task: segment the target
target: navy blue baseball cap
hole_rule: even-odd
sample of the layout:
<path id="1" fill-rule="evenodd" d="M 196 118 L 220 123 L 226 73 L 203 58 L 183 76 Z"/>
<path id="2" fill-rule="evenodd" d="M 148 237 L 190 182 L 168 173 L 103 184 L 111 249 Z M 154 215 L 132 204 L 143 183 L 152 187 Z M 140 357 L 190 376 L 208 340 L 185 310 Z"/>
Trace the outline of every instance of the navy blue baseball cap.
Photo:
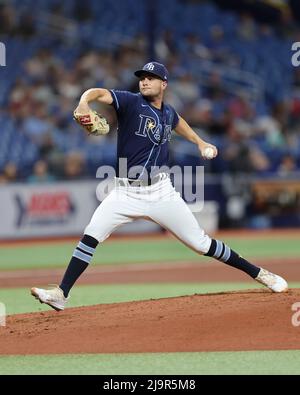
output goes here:
<path id="1" fill-rule="evenodd" d="M 143 66 L 143 69 L 139 70 L 138 69 L 135 73 L 134 72 L 135 76 L 140 77 L 144 74 L 147 73 L 147 74 L 151 74 L 158 77 L 164 81 L 168 81 L 168 72 L 166 68 L 163 64 L 156 62 L 153 61 L 148 63 Z"/>

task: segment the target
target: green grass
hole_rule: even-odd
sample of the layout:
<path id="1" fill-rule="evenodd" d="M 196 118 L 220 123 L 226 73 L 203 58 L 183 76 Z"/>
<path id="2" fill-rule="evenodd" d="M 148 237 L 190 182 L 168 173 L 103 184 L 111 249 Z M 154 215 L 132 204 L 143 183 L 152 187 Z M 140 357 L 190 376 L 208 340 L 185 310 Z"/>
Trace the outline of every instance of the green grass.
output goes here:
<path id="1" fill-rule="evenodd" d="M 149 262 L 158 263 L 165 261 L 203 261 L 208 258 L 201 257 L 176 240 L 167 238 L 160 240 L 125 240 L 109 242 L 104 243 L 98 247 L 93 259 L 93 265 L 102 264 L 113 264 Z M 69 261 L 77 242 L 66 242 L 64 243 L 54 243 L 42 245 L 41 244 L 22 246 L 5 246 L 0 247 L 0 270 L 26 269 L 33 268 L 65 267 Z M 260 238 L 254 239 L 225 238 L 224 241 L 230 246 L 244 256 L 250 259 L 257 258 L 287 257 L 294 258 L 300 256 L 299 240 L 296 236 L 285 240 L 282 244 L 279 239 Z"/>
<path id="2" fill-rule="evenodd" d="M 278 375 L 285 374 L 300 375 L 300 350 L 292 351 L 254 351 L 244 352 L 166 353 L 131 354 L 96 354 L 21 356 L 0 356 L 0 375 L 9 374 L 35 375 L 39 374 L 50 375 L 70 374 L 105 375 L 122 375 L 143 374 L 166 375 L 191 374 L 195 375 L 208 374 L 259 374 Z"/>
<path id="3" fill-rule="evenodd" d="M 72 307 L 92 305 L 106 303 L 115 303 L 131 301 L 155 299 L 162 298 L 205 293 L 250 289 L 263 287 L 253 281 L 249 283 L 184 283 L 162 284 L 130 284 L 100 285 L 89 285 L 75 286 L 72 292 L 68 307 Z M 6 307 L 6 315 L 21 313 L 50 310 L 48 306 L 39 303 L 30 295 L 29 288 L 10 288 L 6 289 L 0 289 L 0 302 L 4 303 Z M 291 283 L 289 287 L 300 287 L 300 283 Z"/>

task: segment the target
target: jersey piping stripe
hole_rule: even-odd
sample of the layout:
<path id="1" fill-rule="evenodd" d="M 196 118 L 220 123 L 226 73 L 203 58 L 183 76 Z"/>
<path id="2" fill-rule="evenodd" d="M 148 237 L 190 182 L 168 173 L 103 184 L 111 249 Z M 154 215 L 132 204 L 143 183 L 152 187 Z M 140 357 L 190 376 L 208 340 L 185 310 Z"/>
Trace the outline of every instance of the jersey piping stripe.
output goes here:
<path id="1" fill-rule="evenodd" d="M 158 115 L 157 114 L 150 106 L 151 105 L 145 105 L 150 108 L 149 109 L 153 112 L 156 117 L 158 124 L 157 122 L 157 126 L 158 128 L 160 124 Z M 160 137 L 163 138 L 163 135 Z M 162 132 L 164 133 L 164 129 Z"/>
<path id="2" fill-rule="evenodd" d="M 95 250 L 95 248 L 90 247 L 85 244 L 81 242 L 79 242 L 78 245 L 78 247 L 88 253 L 93 254 L 94 254 Z"/>
<path id="3" fill-rule="evenodd" d="M 114 91 L 113 90 L 109 91 L 113 94 L 117 105 L 117 109 L 119 109 L 120 108 L 118 100 L 116 95 Z"/>
<path id="4" fill-rule="evenodd" d="M 179 122 L 180 118 L 179 114 L 175 111 L 178 117 L 178 120 L 176 126 L 173 127 L 176 128 Z"/>
<path id="5" fill-rule="evenodd" d="M 86 254 L 79 251 L 80 250 L 75 249 L 74 254 L 73 252 L 73 256 L 84 261 L 89 264 L 91 262 L 92 256 Z"/>
<path id="6" fill-rule="evenodd" d="M 155 146 L 155 144 L 154 144 L 151 150 L 147 160 L 143 168 L 141 175 L 140 174 L 139 179 L 143 174 L 146 167 L 151 157 L 153 150 Z"/>
<path id="7" fill-rule="evenodd" d="M 156 157 L 154 167 L 156 166 L 156 163 L 161 150 L 161 144 L 159 147 L 158 153 Z"/>

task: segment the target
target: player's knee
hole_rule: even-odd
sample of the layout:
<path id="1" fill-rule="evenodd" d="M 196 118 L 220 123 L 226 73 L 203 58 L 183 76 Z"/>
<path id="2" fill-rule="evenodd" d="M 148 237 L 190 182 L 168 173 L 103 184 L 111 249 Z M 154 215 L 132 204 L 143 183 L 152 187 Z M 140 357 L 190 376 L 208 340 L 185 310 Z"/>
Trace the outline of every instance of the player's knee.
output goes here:
<path id="1" fill-rule="evenodd" d="M 195 252 L 202 255 L 206 254 L 209 250 L 211 243 L 211 239 L 208 235 L 204 235 L 196 238 L 192 241 L 191 246 Z"/>
<path id="2" fill-rule="evenodd" d="M 100 243 L 103 242 L 109 235 L 104 234 L 99 228 L 94 225 L 90 224 L 85 228 L 84 233 L 85 235 L 89 235 L 90 236 L 97 240 L 99 244 Z"/>

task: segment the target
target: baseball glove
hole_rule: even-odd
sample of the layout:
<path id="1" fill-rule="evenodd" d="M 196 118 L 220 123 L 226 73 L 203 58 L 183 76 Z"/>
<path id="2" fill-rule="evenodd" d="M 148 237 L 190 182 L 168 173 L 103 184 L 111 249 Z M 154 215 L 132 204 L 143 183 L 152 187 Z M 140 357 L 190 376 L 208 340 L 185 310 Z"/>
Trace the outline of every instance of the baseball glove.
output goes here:
<path id="1" fill-rule="evenodd" d="M 75 110 L 73 114 L 74 118 L 74 119 L 78 124 L 84 128 L 89 135 L 96 135 L 94 136 L 104 135 L 108 133 L 110 129 L 106 119 L 95 111 L 91 109 L 86 113 L 82 114 Z"/>

